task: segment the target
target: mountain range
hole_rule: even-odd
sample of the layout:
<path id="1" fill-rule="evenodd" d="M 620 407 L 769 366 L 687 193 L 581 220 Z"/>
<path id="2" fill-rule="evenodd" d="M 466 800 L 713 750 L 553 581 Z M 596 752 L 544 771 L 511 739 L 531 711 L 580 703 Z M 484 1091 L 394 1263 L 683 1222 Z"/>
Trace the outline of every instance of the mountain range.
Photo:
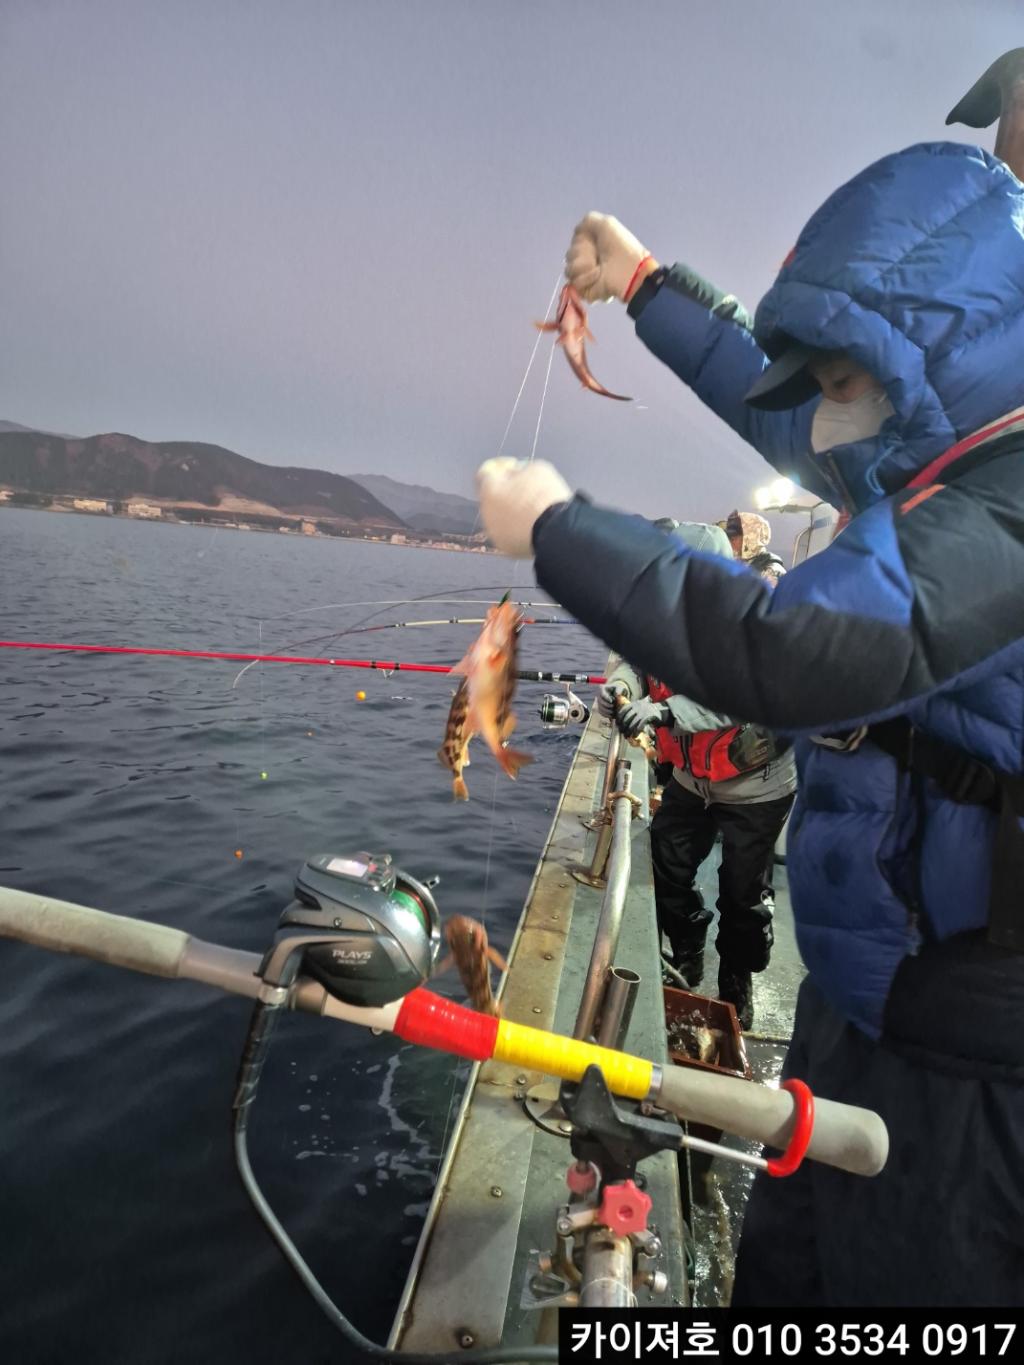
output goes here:
<path id="1" fill-rule="evenodd" d="M 317 469 L 264 464 L 217 445 L 198 442 L 150 442 L 124 433 L 109 433 L 83 438 L 53 435 L 9 421 L 0 421 L 0 485 L 22 494 L 75 496 L 110 500 L 143 499 L 178 508 L 205 508 L 251 516 L 283 515 L 341 524 L 469 535 L 475 530 L 476 504 L 471 500 L 376 475 L 345 476 Z"/>
<path id="2" fill-rule="evenodd" d="M 351 479 L 372 494 L 401 517 L 413 529 L 465 535 L 471 535 L 477 530 L 478 510 L 476 502 L 461 496 L 437 491 L 427 486 L 405 483 L 382 475 L 352 474 Z"/>

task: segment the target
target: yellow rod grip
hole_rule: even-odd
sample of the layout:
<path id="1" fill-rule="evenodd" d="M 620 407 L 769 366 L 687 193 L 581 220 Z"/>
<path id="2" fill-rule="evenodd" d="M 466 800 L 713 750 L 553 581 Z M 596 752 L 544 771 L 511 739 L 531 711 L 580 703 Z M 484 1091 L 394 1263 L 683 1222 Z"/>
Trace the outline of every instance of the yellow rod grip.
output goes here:
<path id="1" fill-rule="evenodd" d="M 503 1019 L 499 1021 L 493 1052 L 494 1059 L 573 1081 L 581 1079 L 588 1065 L 597 1065 L 601 1070 L 608 1088 L 615 1094 L 636 1099 L 645 1099 L 650 1092 L 652 1075 L 652 1062 L 607 1048 L 565 1037 Z"/>

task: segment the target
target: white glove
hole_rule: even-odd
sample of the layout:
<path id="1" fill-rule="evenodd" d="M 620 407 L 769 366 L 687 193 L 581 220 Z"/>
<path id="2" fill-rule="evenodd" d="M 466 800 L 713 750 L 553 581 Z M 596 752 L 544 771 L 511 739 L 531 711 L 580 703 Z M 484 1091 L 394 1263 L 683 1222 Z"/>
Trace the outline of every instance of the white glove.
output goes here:
<path id="1" fill-rule="evenodd" d="M 482 524 L 497 550 L 514 558 L 529 558 L 533 557 L 532 532 L 537 519 L 550 507 L 573 498 L 570 487 L 550 463 L 540 460 L 529 463 L 502 456 L 485 461 L 476 473 Z"/>
<path id="2" fill-rule="evenodd" d="M 613 216 L 590 211 L 575 228 L 566 257 L 566 276 L 569 283 L 576 288 L 583 300 L 590 303 L 606 301 L 613 298 L 623 299 L 640 264 L 649 254 L 639 240 Z"/>

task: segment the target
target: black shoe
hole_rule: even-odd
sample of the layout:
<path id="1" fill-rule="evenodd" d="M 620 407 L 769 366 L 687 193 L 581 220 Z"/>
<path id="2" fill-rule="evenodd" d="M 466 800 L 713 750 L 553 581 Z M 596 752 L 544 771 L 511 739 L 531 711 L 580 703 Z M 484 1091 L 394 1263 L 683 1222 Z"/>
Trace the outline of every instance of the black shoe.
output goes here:
<path id="1" fill-rule="evenodd" d="M 673 965 L 685 982 L 688 987 L 692 989 L 700 985 L 704 974 L 704 950 L 702 948 L 683 953 L 673 952 L 672 959 Z"/>
<path id="2" fill-rule="evenodd" d="M 718 997 L 734 1006 L 740 1027 L 744 1031 L 749 1031 L 753 1023 L 752 977 L 750 972 L 739 972 L 728 969 L 720 965 L 718 977 Z"/>

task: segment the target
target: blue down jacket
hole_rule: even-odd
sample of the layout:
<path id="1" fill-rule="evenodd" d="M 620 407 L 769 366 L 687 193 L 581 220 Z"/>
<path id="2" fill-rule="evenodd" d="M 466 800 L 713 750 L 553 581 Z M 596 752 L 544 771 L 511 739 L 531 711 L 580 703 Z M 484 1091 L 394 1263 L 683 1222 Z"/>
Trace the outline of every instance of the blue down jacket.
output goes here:
<path id="1" fill-rule="evenodd" d="M 847 529 L 824 551 L 785 576 L 773 594 L 743 566 L 689 550 L 637 518 L 592 506 L 579 498 L 545 512 L 533 532 L 538 582 L 612 647 L 698 702 L 794 736 L 801 783 L 789 835 L 789 875 L 799 946 L 811 977 L 835 1008 L 867 1034 L 878 1037 L 893 976 L 907 954 L 987 923 L 995 818 L 987 808 L 950 802 L 929 779 L 899 771 L 893 759 L 869 742 L 847 753 L 812 740 L 895 715 L 1007 772 L 1024 769 L 1024 425 L 1009 423 L 943 472 L 932 496 L 906 487 L 911 479 L 958 442 L 1024 405 L 1024 188 L 1003 164 L 973 146 L 940 143 L 915 146 L 879 161 L 836 192 L 811 219 L 751 324 L 740 306 L 681 265 L 651 278 L 630 304 L 640 339 L 716 412 L 785 474 L 854 515 Z M 789 412 L 751 411 L 741 399 L 785 336 L 824 349 L 844 349 L 882 381 L 896 411 L 877 437 L 814 456 L 808 439 L 818 397 Z"/>

